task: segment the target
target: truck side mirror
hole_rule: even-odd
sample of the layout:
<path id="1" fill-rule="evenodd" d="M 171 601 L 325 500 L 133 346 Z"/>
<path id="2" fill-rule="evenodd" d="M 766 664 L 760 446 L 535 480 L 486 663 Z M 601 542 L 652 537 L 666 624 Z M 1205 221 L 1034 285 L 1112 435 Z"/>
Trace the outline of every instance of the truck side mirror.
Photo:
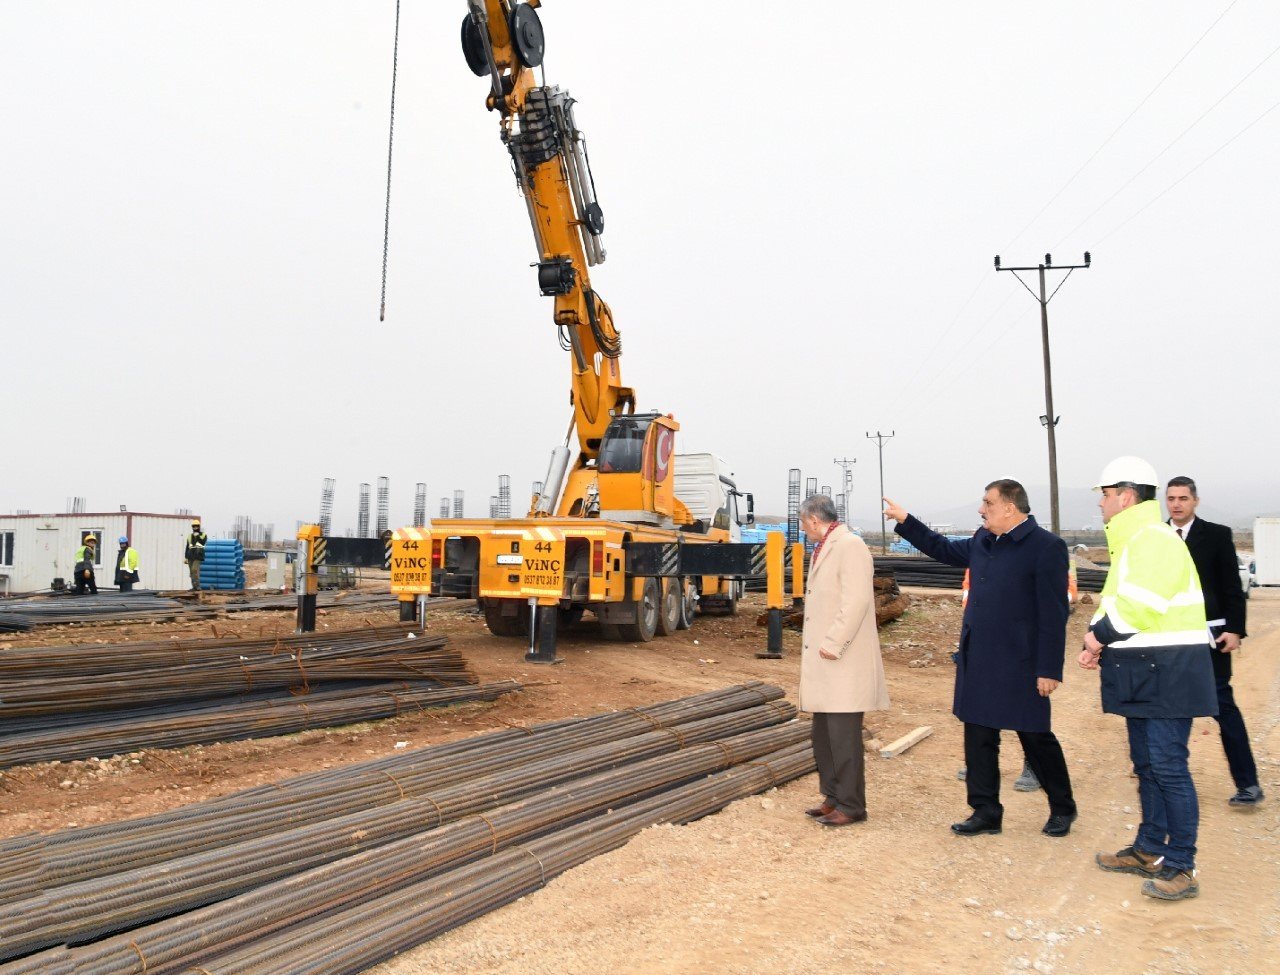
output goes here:
<path id="1" fill-rule="evenodd" d="M 746 506 L 745 519 L 742 524 L 751 525 L 755 523 L 754 504 L 754 499 L 753 494 L 748 493 L 741 496 L 745 498 Z"/>

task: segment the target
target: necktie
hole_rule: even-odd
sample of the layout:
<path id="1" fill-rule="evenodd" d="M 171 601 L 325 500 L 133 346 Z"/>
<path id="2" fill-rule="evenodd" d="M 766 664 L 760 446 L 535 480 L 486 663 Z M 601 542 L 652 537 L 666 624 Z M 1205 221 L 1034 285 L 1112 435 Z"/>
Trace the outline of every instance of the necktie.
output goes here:
<path id="1" fill-rule="evenodd" d="M 1183 529 L 1177 527 L 1176 531 L 1180 539 L 1184 538 L 1183 531 Z"/>

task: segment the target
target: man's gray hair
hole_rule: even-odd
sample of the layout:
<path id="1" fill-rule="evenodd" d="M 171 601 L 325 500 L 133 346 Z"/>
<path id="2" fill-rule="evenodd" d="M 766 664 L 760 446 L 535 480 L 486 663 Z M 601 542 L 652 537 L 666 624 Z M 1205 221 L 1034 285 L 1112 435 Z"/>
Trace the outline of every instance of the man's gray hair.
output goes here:
<path id="1" fill-rule="evenodd" d="M 824 523 L 831 523 L 839 520 L 833 500 L 825 494 L 817 494 L 809 497 L 801 503 L 798 512 L 801 517 L 814 517 Z"/>

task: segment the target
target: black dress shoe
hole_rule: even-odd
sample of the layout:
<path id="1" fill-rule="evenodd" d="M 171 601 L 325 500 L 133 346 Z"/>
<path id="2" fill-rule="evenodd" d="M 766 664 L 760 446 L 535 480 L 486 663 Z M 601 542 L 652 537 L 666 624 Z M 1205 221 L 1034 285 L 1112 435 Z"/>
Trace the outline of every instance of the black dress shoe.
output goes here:
<path id="1" fill-rule="evenodd" d="M 1072 825 L 1077 817 L 1077 813 L 1068 815 L 1051 815 L 1042 829 L 1042 833 L 1051 837 L 1062 837 L 1068 835 Z"/>
<path id="2" fill-rule="evenodd" d="M 973 836 L 985 834 L 1000 834 L 1002 830 L 1001 822 L 997 822 L 974 815 L 959 823 L 951 824 L 951 830 L 958 835 L 967 836 Z"/>

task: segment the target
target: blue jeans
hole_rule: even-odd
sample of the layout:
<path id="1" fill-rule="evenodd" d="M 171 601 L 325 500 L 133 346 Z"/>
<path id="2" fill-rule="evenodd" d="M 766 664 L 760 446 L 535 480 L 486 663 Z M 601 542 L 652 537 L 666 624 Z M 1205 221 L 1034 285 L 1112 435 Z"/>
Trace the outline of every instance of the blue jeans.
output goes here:
<path id="1" fill-rule="evenodd" d="M 1188 765 L 1188 744 L 1192 723 L 1192 718 L 1127 718 L 1127 725 L 1132 763 L 1139 779 L 1142 819 L 1134 846 L 1143 852 L 1165 857 L 1165 865 L 1181 870 L 1194 870 L 1199 813 L 1197 796 Z"/>

